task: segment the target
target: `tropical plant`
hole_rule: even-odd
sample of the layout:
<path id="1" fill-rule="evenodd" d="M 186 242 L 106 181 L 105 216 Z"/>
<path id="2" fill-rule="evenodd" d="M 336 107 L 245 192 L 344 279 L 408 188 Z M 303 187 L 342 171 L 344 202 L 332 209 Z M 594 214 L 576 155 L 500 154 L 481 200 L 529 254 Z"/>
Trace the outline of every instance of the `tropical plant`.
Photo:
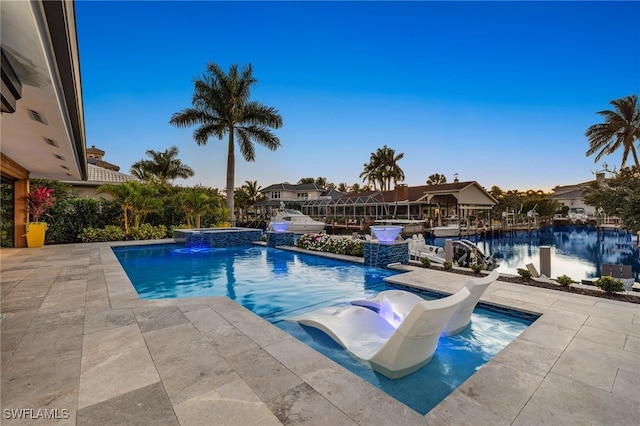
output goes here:
<path id="1" fill-rule="evenodd" d="M 221 204 L 221 199 L 219 196 L 211 195 L 205 188 L 197 187 L 184 190 L 176 195 L 174 201 L 181 209 L 184 214 L 186 223 L 188 227 L 200 228 L 202 225 L 202 219 L 206 214 L 214 212 Z"/>
<path id="2" fill-rule="evenodd" d="M 54 204 L 55 199 L 53 195 L 55 189 L 43 187 L 33 187 L 26 198 L 29 213 L 32 218 L 32 222 L 38 223 L 41 216 L 48 216 L 47 212 Z"/>
<path id="3" fill-rule="evenodd" d="M 429 176 L 426 182 L 427 185 L 430 185 L 445 184 L 447 181 L 445 176 L 437 173 L 436 173 Z"/>
<path id="4" fill-rule="evenodd" d="M 340 192 L 344 193 L 349 191 L 349 187 L 347 183 L 345 182 L 341 182 L 336 186 L 336 190 Z"/>
<path id="5" fill-rule="evenodd" d="M 453 266 L 453 263 L 448 261 L 444 261 L 442 265 L 445 270 L 452 270 Z"/>
<path id="6" fill-rule="evenodd" d="M 421 262 L 424 268 L 430 268 L 431 264 L 431 262 L 429 258 L 427 257 L 423 257 L 422 259 L 421 257 Z"/>
<path id="7" fill-rule="evenodd" d="M 227 206 L 232 216 L 232 224 L 235 225 L 234 208 L 235 148 L 237 135 L 239 149 L 244 159 L 250 162 L 255 161 L 255 148 L 253 142 L 256 142 L 271 150 L 276 150 L 280 145 L 280 139 L 271 132 L 270 128 L 276 129 L 282 127 L 283 121 L 277 110 L 250 99 L 251 87 L 256 84 L 251 64 L 246 65 L 239 72 L 237 64 L 231 65 L 227 74 L 216 63 L 208 63 L 207 74 L 194 79 L 194 94 L 192 98 L 192 106 L 172 115 L 170 123 L 178 127 L 186 127 L 198 125 L 193 135 L 197 145 L 205 145 L 212 136 L 221 140 L 228 134 L 226 194 Z"/>
<path id="8" fill-rule="evenodd" d="M 188 178 L 194 176 L 194 172 L 192 168 L 184 164 L 177 158 L 179 151 L 175 145 L 162 152 L 147 149 L 146 153 L 151 159 L 143 159 L 133 164 L 130 170 L 132 175 L 142 180 L 157 182 L 165 186 L 168 182 L 178 178 Z"/>
<path id="9" fill-rule="evenodd" d="M 134 181 L 123 183 L 126 185 L 131 187 L 132 198 L 131 199 L 131 211 L 133 218 L 133 229 L 136 230 L 141 226 L 143 220 L 148 214 L 159 211 L 162 206 L 162 200 L 158 196 L 158 191 L 153 187 L 149 185 L 144 185 Z"/>
<path id="10" fill-rule="evenodd" d="M 378 148 L 375 153 L 371 153 L 369 162 L 363 165 L 363 172 L 358 176 L 373 186 L 373 190 L 377 190 L 377 183 L 382 191 L 390 190 L 392 181 L 394 184 L 405 179 L 404 171 L 396 163 L 404 157 L 403 153 L 395 155 L 395 150 L 385 145 L 381 148 Z"/>
<path id="11" fill-rule="evenodd" d="M 640 172 L 634 167 L 626 167 L 613 172 L 613 177 L 607 180 L 607 185 L 600 185 L 597 180 L 590 187 L 585 190 L 584 200 L 587 205 L 593 206 L 607 215 L 619 217 L 627 230 L 633 233 L 640 231 Z"/>
<path id="12" fill-rule="evenodd" d="M 629 96 L 615 100 L 610 101 L 610 104 L 614 106 L 614 110 L 606 110 L 596 113 L 604 117 L 604 123 L 592 125 L 586 130 L 585 135 L 589 141 L 590 146 L 585 155 L 590 156 L 597 153 L 595 158 L 595 162 L 599 161 L 602 156 L 612 154 L 622 148 L 623 152 L 622 156 L 621 167 L 625 167 L 629 154 L 631 154 L 635 163 L 636 170 L 640 170 L 640 163 L 636 149 L 635 143 L 640 139 L 640 105 L 638 105 L 638 95 L 634 94 Z"/>
<path id="13" fill-rule="evenodd" d="M 120 206 L 123 216 L 123 224 L 126 235 L 131 235 L 129 213 L 133 218 L 133 227 L 138 229 L 144 216 L 159 209 L 162 203 L 161 199 L 157 198 L 157 190 L 149 185 L 134 181 L 129 181 L 119 184 L 104 184 L 97 188 L 97 194 L 104 193 L 110 195 L 116 203 Z"/>

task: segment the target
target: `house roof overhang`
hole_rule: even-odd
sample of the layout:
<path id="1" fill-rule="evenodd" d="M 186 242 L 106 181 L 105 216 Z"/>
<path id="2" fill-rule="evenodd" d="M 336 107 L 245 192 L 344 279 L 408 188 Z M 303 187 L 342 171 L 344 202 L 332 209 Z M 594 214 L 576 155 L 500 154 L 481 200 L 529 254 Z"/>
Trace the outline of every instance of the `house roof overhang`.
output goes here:
<path id="1" fill-rule="evenodd" d="M 87 171 L 85 133 L 74 3 L 70 1 L 5 1 L 1 2 L 1 44 L 3 56 L 3 76 L 2 95 L 13 93 L 14 108 L 5 108 L 4 98 L 1 120 L 2 153 L 30 172 L 30 177 L 78 181 L 87 179 Z M 5 83 L 5 68 L 14 72 L 10 90 Z"/>

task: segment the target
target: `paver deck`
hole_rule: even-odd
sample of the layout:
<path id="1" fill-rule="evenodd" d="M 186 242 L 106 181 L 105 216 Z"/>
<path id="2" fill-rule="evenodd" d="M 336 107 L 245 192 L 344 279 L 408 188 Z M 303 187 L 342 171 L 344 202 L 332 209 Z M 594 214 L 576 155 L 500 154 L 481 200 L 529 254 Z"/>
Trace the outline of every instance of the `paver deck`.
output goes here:
<path id="1" fill-rule="evenodd" d="M 358 425 L 637 425 L 640 419 L 640 305 L 501 282 L 492 283 L 482 301 L 543 314 L 535 323 L 424 417 L 229 299 L 224 297 L 159 300 L 140 300 L 108 243 L 48 246 L 38 249 L 4 249 L 0 251 L 1 295 L 1 394 L 2 424 L 43 424 L 41 417 L 56 417 L 44 424 L 114 425 L 253 425 L 287 424 Z M 392 278 L 404 284 L 452 293 L 459 288 L 466 277 L 446 272 L 420 268 Z"/>

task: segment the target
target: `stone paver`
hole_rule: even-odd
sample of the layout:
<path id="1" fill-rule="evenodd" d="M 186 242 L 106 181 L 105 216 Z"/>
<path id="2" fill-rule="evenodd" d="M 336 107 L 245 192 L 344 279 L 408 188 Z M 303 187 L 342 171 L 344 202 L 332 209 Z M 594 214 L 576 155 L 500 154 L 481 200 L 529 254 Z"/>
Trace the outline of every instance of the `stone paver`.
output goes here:
<path id="1" fill-rule="evenodd" d="M 483 301 L 543 314 L 527 330 L 424 417 L 225 297 L 194 299 L 140 300 L 112 251 L 109 243 L 48 246 L 38 249 L 1 249 L 0 256 L 2 410 L 46 410 L 62 416 L 54 424 L 109 425 L 218 425 L 341 424 L 382 425 L 509 425 L 570 424 L 636 425 L 640 414 L 640 305 L 619 302 L 495 281 L 483 297 Z M 453 294 L 469 277 L 442 271 L 405 267 L 408 272 L 390 277 L 388 281 Z M 41 419 L 4 418 L 2 424 L 43 424 Z"/>

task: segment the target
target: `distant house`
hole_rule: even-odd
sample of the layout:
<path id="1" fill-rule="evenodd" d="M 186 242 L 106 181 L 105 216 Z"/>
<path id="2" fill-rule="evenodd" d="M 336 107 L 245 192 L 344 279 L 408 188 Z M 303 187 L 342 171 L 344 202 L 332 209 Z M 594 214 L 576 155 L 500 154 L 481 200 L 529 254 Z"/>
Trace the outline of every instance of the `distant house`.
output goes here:
<path id="1" fill-rule="evenodd" d="M 255 205 L 271 208 L 276 208 L 283 202 L 290 207 L 296 205 L 302 212 L 314 217 L 328 217 L 374 220 L 389 217 L 403 219 L 432 220 L 434 224 L 449 216 L 459 216 L 462 220 L 468 217 L 490 219 L 490 210 L 499 202 L 475 181 L 457 182 L 447 184 L 414 186 L 398 185 L 394 190 L 351 193 L 343 193 L 333 190 L 325 190 L 313 184 L 293 185 L 287 183 L 272 185 L 262 190 L 267 199 Z"/>
<path id="2" fill-rule="evenodd" d="M 594 180 L 586 182 L 570 185 L 558 186 L 552 190 L 554 193 L 546 198 L 557 201 L 560 204 L 574 210 L 584 209 L 584 213 L 593 218 L 596 214 L 596 208 L 593 206 L 586 205 L 584 201 L 584 190 L 594 183 Z M 605 173 L 596 173 L 596 182 L 601 185 L 606 185 L 607 180 L 605 177 Z"/>
<path id="3" fill-rule="evenodd" d="M 93 146 L 86 150 L 87 154 L 87 159 L 88 177 L 86 181 L 63 181 L 71 186 L 78 197 L 84 197 L 98 199 L 102 197 L 107 198 L 111 198 L 106 194 L 97 194 L 97 188 L 105 183 L 117 184 L 129 181 L 139 181 L 139 179 L 129 175 L 119 172 L 120 167 L 103 160 L 105 153 L 106 152 Z"/>
<path id="4" fill-rule="evenodd" d="M 332 189 L 328 190 L 313 183 L 299 184 L 279 183 L 268 186 L 260 191 L 265 199 L 254 204 L 254 207 L 258 208 L 261 212 L 269 214 L 271 210 L 276 209 L 283 203 L 289 207 L 300 208 L 305 204 L 309 202 L 321 200 L 329 200 L 344 196 L 340 192 Z"/>

